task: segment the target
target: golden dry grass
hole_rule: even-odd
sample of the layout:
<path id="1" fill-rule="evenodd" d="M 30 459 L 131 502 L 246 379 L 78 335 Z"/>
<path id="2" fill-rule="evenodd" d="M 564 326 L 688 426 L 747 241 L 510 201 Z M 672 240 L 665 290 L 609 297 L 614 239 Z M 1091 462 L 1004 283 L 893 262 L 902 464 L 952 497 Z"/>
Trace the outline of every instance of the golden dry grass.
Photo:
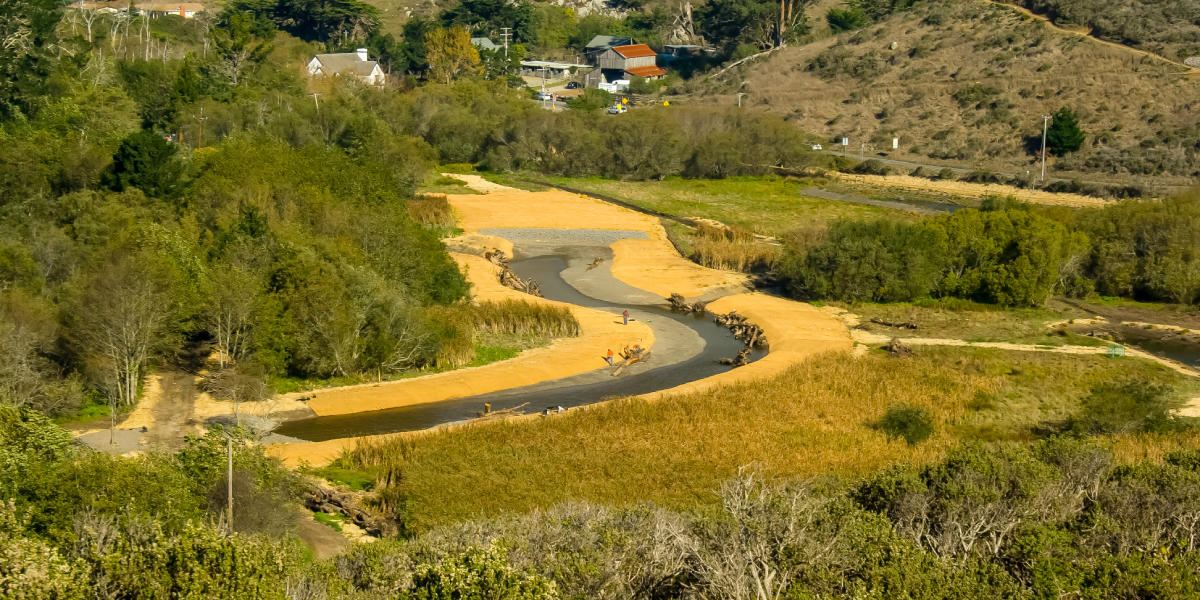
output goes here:
<path id="1" fill-rule="evenodd" d="M 528 510 L 570 500 L 583 499 L 612 504 L 652 501 L 674 507 L 712 503 L 711 491 L 743 465 L 754 463 L 765 473 L 789 477 L 863 474 L 897 461 L 925 462 L 938 459 L 955 441 L 949 430 L 962 419 L 966 406 L 979 390 L 992 390 L 1000 383 L 996 377 L 963 373 L 940 361 L 892 359 L 878 356 L 859 359 L 837 353 L 810 360 L 773 379 L 656 401 L 624 400 L 538 420 L 483 424 L 409 439 L 364 445 L 349 454 L 348 464 L 381 472 L 382 496 L 387 508 L 403 513 L 412 527 L 420 528 L 479 515 Z M 932 439 L 915 447 L 889 440 L 870 425 L 899 400 L 928 408 L 936 419 L 937 431 Z"/>
<path id="2" fill-rule="evenodd" d="M 452 211 L 445 194 L 425 193 L 408 200 L 406 204 L 407 212 L 413 220 L 426 226 L 443 227 L 452 227 L 456 224 Z"/>

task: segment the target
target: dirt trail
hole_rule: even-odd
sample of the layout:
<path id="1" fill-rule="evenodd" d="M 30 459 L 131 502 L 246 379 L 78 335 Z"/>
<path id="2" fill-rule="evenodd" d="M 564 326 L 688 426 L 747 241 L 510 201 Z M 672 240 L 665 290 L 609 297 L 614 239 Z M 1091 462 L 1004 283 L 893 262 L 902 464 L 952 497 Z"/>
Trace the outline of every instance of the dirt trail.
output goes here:
<path id="1" fill-rule="evenodd" d="M 986 348 L 1026 352 L 1042 352 L 1081 355 L 1108 355 L 1108 346 L 1092 346 L 1068 345 L 1056 346 L 1002 342 L 975 342 L 951 338 L 933 338 L 905 337 L 900 339 L 902 344 L 910 346 L 941 346 Z M 833 307 L 826 307 L 826 311 L 842 320 L 850 330 L 857 350 L 865 351 L 868 346 L 877 346 L 888 343 L 894 336 L 880 334 L 863 330 L 856 327 L 860 322 L 858 315 Z M 1124 349 L 1125 356 L 1134 357 L 1152 361 L 1188 377 L 1200 378 L 1200 372 L 1182 363 L 1155 355 L 1126 345 Z M 1200 417 L 1200 395 L 1188 400 L 1176 413 L 1182 416 Z M 1051 328 L 1065 324 L 1066 320 L 1046 323 Z M 1085 322 L 1092 322 L 1092 320 L 1077 320 L 1076 323 Z"/>
<path id="2" fill-rule="evenodd" d="M 1081 208 L 1096 208 L 1111 205 L 1110 201 L 1095 197 L 1076 194 L 1046 192 L 1041 190 L 1027 189 L 1001 184 L 982 184 L 957 181 L 935 180 L 905 175 L 866 175 L 829 172 L 830 176 L 842 181 L 885 187 L 941 192 L 965 197 L 980 198 L 988 196 L 1011 196 L 1019 200 L 1035 204 L 1055 206 L 1065 206 Z"/>
<path id="3" fill-rule="evenodd" d="M 1034 12 L 1022 6 L 996 0 L 989 0 L 989 2 L 1011 9 L 1027 16 L 1043 22 L 1050 28 L 1059 33 L 1087 38 L 1092 41 L 1109 47 L 1161 61 L 1181 69 L 1180 74 L 1192 76 L 1200 73 L 1200 69 L 1194 68 L 1183 63 L 1175 61 L 1160 55 L 1115 42 L 1105 40 L 1094 36 L 1090 30 L 1075 30 L 1062 27 L 1056 24 L 1046 16 Z"/>

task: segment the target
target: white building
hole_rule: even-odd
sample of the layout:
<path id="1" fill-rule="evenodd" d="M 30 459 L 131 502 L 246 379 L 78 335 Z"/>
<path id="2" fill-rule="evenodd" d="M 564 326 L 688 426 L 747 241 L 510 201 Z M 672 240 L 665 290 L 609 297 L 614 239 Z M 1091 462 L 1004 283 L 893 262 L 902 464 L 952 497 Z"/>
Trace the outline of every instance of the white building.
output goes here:
<path id="1" fill-rule="evenodd" d="M 367 48 L 360 48 L 351 53 L 318 54 L 307 64 L 307 71 L 312 77 L 329 76 L 353 76 L 367 85 L 380 86 L 384 84 L 386 76 L 382 69 L 376 61 L 369 60 Z"/>

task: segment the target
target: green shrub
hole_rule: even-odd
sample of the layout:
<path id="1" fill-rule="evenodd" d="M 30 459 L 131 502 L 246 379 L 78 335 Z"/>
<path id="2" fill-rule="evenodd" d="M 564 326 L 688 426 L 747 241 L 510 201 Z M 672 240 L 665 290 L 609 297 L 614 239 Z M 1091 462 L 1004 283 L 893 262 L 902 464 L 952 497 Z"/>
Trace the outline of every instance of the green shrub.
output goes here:
<path id="1" fill-rule="evenodd" d="M 1144 380 L 1131 380 L 1119 382 L 1108 382 L 1096 385 L 1082 402 L 1079 414 L 1073 418 L 1070 425 L 1073 430 L 1096 434 L 1159 433 L 1178 430 L 1186 426 L 1186 422 L 1172 414 L 1176 402 L 1174 391 L 1166 385 Z"/>
<path id="2" fill-rule="evenodd" d="M 403 600 L 552 600 L 560 597 L 553 581 L 534 574 L 518 570 L 509 565 L 505 552 L 495 545 L 485 550 L 473 548 L 435 564 L 418 565 L 414 574 L 411 589 L 399 597 Z"/>
<path id="3" fill-rule="evenodd" d="M 859 174 L 882 175 L 888 175 L 892 173 L 892 169 L 888 165 L 877 159 L 869 159 L 860 163 L 854 167 L 853 172 Z"/>
<path id="4" fill-rule="evenodd" d="M 934 432 L 932 417 L 926 408 L 903 404 L 897 404 L 890 407 L 878 423 L 878 427 L 887 434 L 889 438 L 898 439 L 903 439 L 910 445 L 915 445 L 929 438 Z"/>
<path id="5" fill-rule="evenodd" d="M 856 8 L 839 9 L 831 8 L 826 14 L 826 20 L 831 29 L 835 33 L 839 33 L 858 29 L 866 25 L 868 20 L 865 14 L 860 10 Z"/>

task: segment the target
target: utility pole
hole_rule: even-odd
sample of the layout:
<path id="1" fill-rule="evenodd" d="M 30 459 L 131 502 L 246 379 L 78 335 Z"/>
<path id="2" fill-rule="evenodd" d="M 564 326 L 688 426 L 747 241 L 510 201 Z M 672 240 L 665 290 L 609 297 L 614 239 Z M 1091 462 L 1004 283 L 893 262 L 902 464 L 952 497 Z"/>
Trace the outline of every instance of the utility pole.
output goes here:
<path id="1" fill-rule="evenodd" d="M 198 149 L 202 147 L 203 124 L 207 117 L 203 113 L 203 107 L 201 107 L 199 116 L 193 115 L 193 118 L 197 120 L 198 124 L 198 130 L 197 143 L 196 148 Z"/>
<path id="2" fill-rule="evenodd" d="M 866 161 L 865 160 L 865 151 L 866 143 L 862 141 L 860 148 L 860 162 Z"/>
<path id="3" fill-rule="evenodd" d="M 227 518 L 229 535 L 232 536 L 234 531 L 233 520 L 233 484 L 232 480 L 233 470 L 232 437 L 228 432 L 224 432 L 227 440 L 227 454 L 228 458 L 227 469 Z"/>
<path id="4" fill-rule="evenodd" d="M 740 108 L 742 105 L 742 97 L 747 94 L 743 92 L 738 92 L 737 95 L 737 106 Z"/>
<path id="5" fill-rule="evenodd" d="M 1045 179 L 1046 151 L 1046 144 L 1048 128 L 1048 123 L 1051 117 L 1043 115 L 1044 123 L 1042 143 L 1042 158 L 1041 177 L 1041 181 L 1044 185 Z"/>
<path id="6" fill-rule="evenodd" d="M 508 59 L 508 50 L 509 42 L 511 35 L 511 27 L 503 27 L 501 33 L 503 40 L 504 44 L 505 58 Z"/>

